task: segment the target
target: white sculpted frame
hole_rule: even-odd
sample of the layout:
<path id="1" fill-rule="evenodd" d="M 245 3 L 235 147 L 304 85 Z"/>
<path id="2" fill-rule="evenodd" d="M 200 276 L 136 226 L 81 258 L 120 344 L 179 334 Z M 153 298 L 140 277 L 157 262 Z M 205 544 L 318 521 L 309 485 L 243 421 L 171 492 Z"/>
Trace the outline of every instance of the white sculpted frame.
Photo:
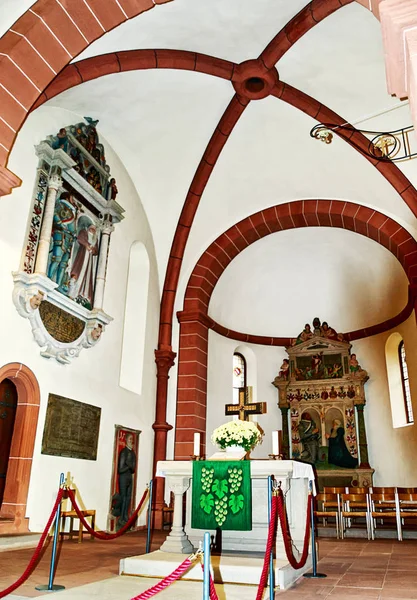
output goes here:
<path id="1" fill-rule="evenodd" d="M 41 356 L 54 359 L 61 364 L 68 364 L 84 350 L 94 347 L 101 339 L 106 327 L 113 319 L 103 309 L 104 294 L 110 237 L 116 223 L 122 221 L 124 209 L 115 201 L 117 190 L 114 179 L 110 179 L 109 167 L 105 163 L 103 146 L 99 144 L 95 124 L 81 124 L 60 130 L 60 134 L 41 143 L 35 150 L 39 159 L 37 177 L 31 207 L 25 246 L 19 270 L 13 273 L 13 301 L 19 315 L 29 320 L 34 339 L 41 348 Z M 53 222 L 56 200 L 65 189 L 65 181 L 79 195 L 97 216 L 94 225 L 100 234 L 96 269 L 94 275 L 94 299 L 91 303 L 91 308 L 77 302 L 57 289 L 60 285 L 47 276 Z M 46 300 L 57 308 L 61 314 L 65 313 L 84 323 L 82 333 L 74 341 L 64 342 L 54 338 L 44 324 L 39 308 L 42 302 Z M 79 173 L 80 159 L 77 164 L 70 156 L 69 148 L 75 149 L 83 164 L 100 177 L 101 193 Z M 100 149 L 102 155 L 93 157 L 67 129 L 88 134 L 98 142 L 95 148 Z"/>

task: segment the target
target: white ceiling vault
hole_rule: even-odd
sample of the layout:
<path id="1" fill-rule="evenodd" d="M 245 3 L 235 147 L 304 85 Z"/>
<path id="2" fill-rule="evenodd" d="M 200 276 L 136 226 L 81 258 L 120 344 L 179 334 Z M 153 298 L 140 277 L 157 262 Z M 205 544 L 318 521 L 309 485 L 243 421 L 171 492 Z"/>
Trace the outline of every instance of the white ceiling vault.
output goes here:
<path id="1" fill-rule="evenodd" d="M 298 110 L 272 97 L 252 102 L 244 112 L 220 156 L 202 198 L 189 238 L 180 281 L 177 309 L 182 308 L 183 289 L 198 258 L 214 239 L 236 222 L 257 211 L 279 203 L 306 198 L 343 199 L 373 207 L 395 219 L 417 237 L 416 219 L 397 193 L 369 162 L 337 137 L 329 147 L 310 138 L 309 132 L 316 122 Z M 100 119 L 98 128 L 124 164 L 135 185 L 146 212 L 153 233 L 161 287 L 177 222 L 192 178 L 208 142 L 234 92 L 230 82 L 199 73 L 174 70 L 148 70 L 109 75 L 78 86 L 55 97 L 38 110 L 59 107 Z M 279 297 L 285 284 L 294 287 L 301 276 L 304 290 L 316 285 L 319 271 L 323 285 L 316 288 L 316 307 L 324 313 L 330 299 L 346 317 L 341 328 L 349 330 L 386 319 L 405 305 L 405 279 L 393 256 L 375 244 L 349 232 L 321 229 L 319 237 L 312 231 L 302 233 L 315 250 L 309 259 L 309 245 L 298 230 L 267 238 L 241 254 L 225 272 L 212 300 L 213 317 L 238 330 L 248 326 L 253 334 L 294 335 L 305 317 L 308 297 L 299 296 L 289 318 Z M 407 107 L 387 95 L 380 24 L 370 12 L 353 1 L 314 27 L 289 50 L 277 66 L 281 79 L 297 87 L 352 122 L 398 106 L 387 115 L 367 120 L 366 128 L 401 127 L 410 123 Z M 104 35 L 75 60 L 119 50 L 147 48 L 164 48 L 197 51 L 239 63 L 258 56 L 273 37 L 307 2 L 303 0 L 209 0 L 176 0 L 129 21 Z M 271 296 L 256 304 L 247 296 L 253 319 L 234 310 L 230 321 L 225 313 L 233 280 L 244 281 L 244 272 L 250 272 L 251 287 L 276 286 Z M 369 291 L 362 318 L 355 316 L 354 301 L 346 289 L 358 290 L 364 284 Z M 18 8 L 25 10 L 32 2 L 5 0 L 7 10 L 15 19 Z M 263 315 L 277 307 L 272 332 L 262 325 Z M 407 176 L 417 184 L 417 160 L 406 165 Z M 326 278 L 330 271 L 341 279 L 333 286 Z M 380 298 L 391 298 L 385 309 Z M 364 256 L 372 257 L 372 264 L 364 264 Z M 393 300 L 395 288 L 402 290 Z M 310 260 L 310 266 L 303 270 L 302 265 Z M 296 251 L 302 254 L 293 262 Z"/>

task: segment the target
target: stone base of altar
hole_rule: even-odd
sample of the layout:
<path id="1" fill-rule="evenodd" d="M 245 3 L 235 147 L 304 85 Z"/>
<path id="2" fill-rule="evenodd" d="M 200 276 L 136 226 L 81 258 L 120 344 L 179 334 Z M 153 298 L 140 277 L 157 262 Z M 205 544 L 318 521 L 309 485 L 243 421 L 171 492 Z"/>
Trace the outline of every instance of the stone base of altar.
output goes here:
<path id="1" fill-rule="evenodd" d="M 263 557 L 243 555 L 236 553 L 232 556 L 225 556 L 211 555 L 211 561 L 212 575 L 215 583 L 257 586 L 260 579 L 263 563 Z M 170 574 L 185 558 L 183 554 L 162 552 L 160 550 L 149 554 L 130 557 L 121 560 L 119 569 L 120 575 L 133 575 L 141 577 L 154 577 L 160 580 Z M 311 569 L 311 557 L 309 556 L 306 564 L 302 569 L 294 570 L 286 560 L 275 560 L 275 577 L 276 587 L 282 590 L 288 589 L 303 573 Z M 202 569 L 199 561 L 196 561 L 186 574 L 182 577 L 182 581 L 202 581 Z"/>

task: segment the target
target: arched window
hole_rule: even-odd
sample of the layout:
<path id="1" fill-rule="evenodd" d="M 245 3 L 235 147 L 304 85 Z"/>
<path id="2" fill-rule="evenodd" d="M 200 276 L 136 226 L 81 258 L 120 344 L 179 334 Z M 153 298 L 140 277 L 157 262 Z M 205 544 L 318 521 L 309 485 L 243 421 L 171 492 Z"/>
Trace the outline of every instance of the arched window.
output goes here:
<path id="1" fill-rule="evenodd" d="M 119 383 L 121 387 L 138 394 L 142 393 L 142 384 L 143 364 L 145 345 L 146 324 L 150 265 L 147 251 L 143 243 L 134 241 L 130 252 L 124 323 L 120 377 Z"/>
<path id="2" fill-rule="evenodd" d="M 246 361 L 243 355 L 239 352 L 235 352 L 233 356 L 233 403 L 237 404 L 239 399 L 239 388 L 247 387 L 247 368 Z"/>
<path id="3" fill-rule="evenodd" d="M 408 372 L 405 349 L 403 340 L 402 339 L 398 347 L 398 351 L 401 374 L 403 393 L 405 408 L 406 419 L 407 423 L 414 423 L 413 415 L 410 389 Z"/>
<path id="4" fill-rule="evenodd" d="M 385 350 L 389 390 L 393 427 L 396 428 L 407 426 L 414 422 L 413 415 L 408 373 L 404 343 L 401 335 L 397 332 L 390 335 L 386 342 Z"/>

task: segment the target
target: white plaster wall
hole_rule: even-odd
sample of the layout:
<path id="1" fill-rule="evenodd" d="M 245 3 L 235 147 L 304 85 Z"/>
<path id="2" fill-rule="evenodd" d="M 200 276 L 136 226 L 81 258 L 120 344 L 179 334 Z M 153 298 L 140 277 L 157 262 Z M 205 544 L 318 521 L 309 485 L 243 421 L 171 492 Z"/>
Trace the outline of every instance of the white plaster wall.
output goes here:
<path id="1" fill-rule="evenodd" d="M 417 484 L 417 463 L 415 459 L 417 448 L 417 423 L 403 427 L 393 427 L 385 357 L 385 343 L 392 332 L 398 331 L 404 340 L 409 372 L 411 393 L 414 415 L 416 419 L 417 401 L 417 333 L 415 317 L 413 313 L 408 320 L 395 329 L 380 335 L 354 342 L 354 348 L 361 366 L 369 372 L 370 378 L 365 387 L 367 402 L 365 409 L 365 418 L 367 433 L 370 465 L 375 469 L 374 484 L 380 486 L 398 486 L 411 487 Z"/>
<path id="2" fill-rule="evenodd" d="M 38 346 L 33 339 L 29 322 L 18 315 L 12 302 L 12 271 L 18 268 L 23 245 L 37 162 L 33 146 L 50 134 L 55 134 L 60 127 L 81 121 L 83 117 L 62 109 L 42 107 L 30 116 L 19 135 L 8 167 L 22 178 L 24 184 L 11 195 L 2 198 L 2 225 L 0 239 L 0 323 L 3 341 L 0 347 L 0 365 L 12 362 L 22 362 L 33 371 L 40 385 L 41 401 L 27 509 L 31 531 L 43 530 L 57 488 L 60 472 L 70 473 L 80 493 L 80 498 L 86 507 L 97 509 L 97 527 L 105 528 L 109 505 L 115 423 L 142 431 L 139 447 L 137 497 L 138 501 L 151 476 L 153 447 L 153 433 L 151 426 L 154 420 L 155 404 L 155 367 L 153 350 L 156 346 L 159 311 L 159 286 L 153 241 L 145 214 L 134 186 L 123 166 L 105 140 L 106 155 L 119 189 L 118 201 L 126 210 L 125 219 L 117 225 L 111 239 L 104 308 L 114 319 L 95 348 L 84 350 L 71 365 L 63 366 L 41 357 Z M 150 261 L 149 294 L 146 333 L 142 395 L 137 395 L 119 387 L 119 375 L 129 254 L 133 241 L 141 241 L 146 247 Z M 97 461 L 91 461 L 41 455 L 41 444 L 48 397 L 49 392 L 102 407 Z M 144 513 L 139 523 L 144 523 Z"/>
<path id="3" fill-rule="evenodd" d="M 326 321 L 338 331 L 347 332 L 379 323 L 398 314 L 406 306 L 408 295 L 408 280 L 399 262 L 387 249 L 375 242 L 353 232 L 333 228 L 311 227 L 274 233 L 259 240 L 240 253 L 229 265 L 220 278 L 213 292 L 209 308 L 209 315 L 220 324 L 231 329 L 257 335 L 297 337 L 306 322 L 311 322 L 315 315 Z"/>
<path id="4" fill-rule="evenodd" d="M 266 458 L 272 451 L 272 430 L 281 429 L 281 414 L 278 408 L 278 391 L 271 383 L 277 374 L 282 361 L 286 354 L 284 348 L 274 348 L 252 344 L 244 344 L 224 337 L 210 330 L 209 337 L 207 399 L 207 456 L 213 454 L 217 449 L 209 439 L 213 430 L 228 420 L 225 414 L 225 405 L 232 402 L 232 382 L 233 354 L 237 348 L 245 356 L 254 353 L 248 362 L 248 385 L 254 386 L 254 401 L 267 403 L 267 414 L 255 416 L 251 420 L 257 420 L 265 433 L 263 443 L 251 453 L 251 458 Z M 255 362 L 255 376 L 250 370 L 250 366 L 254 367 Z"/>

